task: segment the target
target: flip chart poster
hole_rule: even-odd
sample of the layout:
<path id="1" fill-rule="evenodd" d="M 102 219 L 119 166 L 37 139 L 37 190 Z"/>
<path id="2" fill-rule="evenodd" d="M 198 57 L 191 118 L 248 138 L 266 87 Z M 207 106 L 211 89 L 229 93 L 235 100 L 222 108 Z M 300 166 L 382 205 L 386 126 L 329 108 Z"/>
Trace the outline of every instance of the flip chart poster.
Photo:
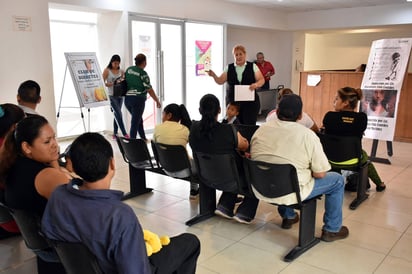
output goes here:
<path id="1" fill-rule="evenodd" d="M 396 123 L 397 109 L 404 77 L 408 64 L 412 42 L 412 38 L 398 38 L 396 39 L 389 39 L 375 40 L 372 44 L 365 72 L 363 78 L 361 87 L 363 92 L 363 98 L 360 104 L 360 110 L 367 114 L 368 118 L 368 124 L 365 133 L 366 138 L 376 139 L 380 140 L 393 141 Z"/>
<path id="2" fill-rule="evenodd" d="M 65 53 L 66 60 L 72 77 L 73 82 L 79 101 L 81 107 L 89 108 L 107 105 L 111 104 L 110 103 L 106 92 L 102 75 L 95 53 Z"/>

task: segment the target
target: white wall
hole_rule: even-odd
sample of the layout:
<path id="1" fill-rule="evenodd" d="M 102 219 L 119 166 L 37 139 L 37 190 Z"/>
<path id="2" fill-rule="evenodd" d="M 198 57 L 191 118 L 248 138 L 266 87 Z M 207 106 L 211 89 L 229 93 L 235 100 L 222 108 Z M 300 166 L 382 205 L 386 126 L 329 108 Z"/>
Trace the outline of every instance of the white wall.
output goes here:
<path id="1" fill-rule="evenodd" d="M 0 29 L 1 39 L 0 48 L 2 65 L 0 69 L 0 74 L 3 78 L 0 94 L 0 102 L 16 103 L 17 89 L 20 83 L 28 79 L 32 79 L 40 83 L 42 100 L 37 110 L 46 116 L 54 126 L 56 114 L 54 104 L 52 67 L 48 13 L 48 5 L 46 1 L 27 1 L 17 0 L 12 2 L 10 1 L 1 0 L 0 17 Z M 13 16 L 27 16 L 31 19 L 32 31 L 13 31 Z"/>
<path id="2" fill-rule="evenodd" d="M 332 29 L 355 28 L 365 28 L 377 26 L 387 26 L 405 24 L 412 24 L 412 3 L 370 7 L 352 8 L 318 11 L 293 13 L 288 15 L 287 21 L 288 30 L 317 30 Z"/>
<path id="3" fill-rule="evenodd" d="M 307 70 L 327 70 L 350 69 L 354 69 L 362 63 L 367 63 L 371 45 L 374 40 L 394 38 L 401 38 L 412 37 L 412 26 L 409 31 L 384 32 L 374 33 L 352 34 L 341 34 L 337 33 L 321 34 L 306 34 L 305 64 L 303 69 Z M 409 72 L 412 72 L 412 59 L 411 57 L 409 67 Z"/>
<path id="4" fill-rule="evenodd" d="M 260 51 L 264 53 L 265 57 L 265 60 L 270 61 L 275 68 L 275 75 L 271 77 L 270 85 L 272 89 L 278 86 L 277 85 L 282 84 L 286 87 L 290 87 L 290 73 L 292 65 L 291 53 L 292 51 L 291 44 L 293 40 L 293 34 L 290 32 L 256 29 L 233 26 L 228 26 L 227 31 L 227 62 L 226 64 L 235 62 L 231 51 L 236 44 L 241 44 L 245 46 L 247 51 L 247 61 L 254 61 L 256 58 L 256 53 Z"/>

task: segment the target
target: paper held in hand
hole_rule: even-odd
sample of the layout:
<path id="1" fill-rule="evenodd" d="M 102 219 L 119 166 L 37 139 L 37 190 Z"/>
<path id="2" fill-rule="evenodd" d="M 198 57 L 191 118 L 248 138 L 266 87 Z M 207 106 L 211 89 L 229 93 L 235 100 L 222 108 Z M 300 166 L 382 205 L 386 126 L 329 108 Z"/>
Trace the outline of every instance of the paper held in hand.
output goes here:
<path id="1" fill-rule="evenodd" d="M 235 85 L 234 96 L 234 100 L 237 101 L 254 101 L 255 99 L 255 90 L 251 91 L 249 88 L 249 85 Z"/>

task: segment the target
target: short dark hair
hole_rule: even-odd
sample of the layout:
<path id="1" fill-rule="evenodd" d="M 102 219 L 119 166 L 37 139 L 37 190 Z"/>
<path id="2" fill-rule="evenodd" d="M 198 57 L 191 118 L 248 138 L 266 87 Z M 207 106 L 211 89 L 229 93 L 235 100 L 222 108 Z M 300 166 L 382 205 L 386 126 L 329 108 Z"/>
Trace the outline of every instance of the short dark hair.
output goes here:
<path id="1" fill-rule="evenodd" d="M 230 101 L 227 105 L 227 107 L 230 106 L 232 106 L 236 108 L 238 112 L 239 110 L 240 112 L 240 104 L 239 103 L 234 101 Z"/>
<path id="2" fill-rule="evenodd" d="M 101 134 L 88 132 L 81 135 L 75 139 L 70 148 L 70 157 L 72 161 L 73 169 L 78 175 L 88 182 L 94 182 L 103 178 L 107 175 L 110 162 L 113 157 L 113 150 L 110 144 Z"/>
<path id="3" fill-rule="evenodd" d="M 298 95 L 294 94 L 287 94 L 283 96 L 282 97 L 279 103 L 277 115 L 280 120 L 289 121 L 297 121 L 298 117 L 301 115 L 302 111 L 302 106 L 303 106 L 301 98 Z"/>
<path id="4" fill-rule="evenodd" d="M 135 65 L 138 66 L 139 66 L 145 62 L 147 61 L 145 60 L 147 60 L 145 55 L 141 53 L 140 53 L 134 58 L 135 61 Z"/>
<path id="5" fill-rule="evenodd" d="M 38 103 L 38 102 L 40 98 L 40 93 L 41 89 L 39 84 L 36 82 L 32 80 L 28 80 L 22 83 L 21 83 L 18 89 L 18 94 L 21 100 L 25 102 L 32 103 Z"/>

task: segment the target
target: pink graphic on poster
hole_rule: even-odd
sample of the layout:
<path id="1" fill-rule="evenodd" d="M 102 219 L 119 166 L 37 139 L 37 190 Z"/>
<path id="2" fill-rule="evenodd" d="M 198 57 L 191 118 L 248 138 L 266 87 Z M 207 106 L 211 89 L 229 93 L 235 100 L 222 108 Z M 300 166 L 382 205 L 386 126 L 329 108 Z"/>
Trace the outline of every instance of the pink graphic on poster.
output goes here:
<path id="1" fill-rule="evenodd" d="M 196 42 L 195 40 L 196 67 L 196 76 L 205 75 L 206 75 L 206 72 L 210 70 L 211 66 L 211 48 L 212 42 L 210 41 L 201 41 L 197 40 Z"/>

